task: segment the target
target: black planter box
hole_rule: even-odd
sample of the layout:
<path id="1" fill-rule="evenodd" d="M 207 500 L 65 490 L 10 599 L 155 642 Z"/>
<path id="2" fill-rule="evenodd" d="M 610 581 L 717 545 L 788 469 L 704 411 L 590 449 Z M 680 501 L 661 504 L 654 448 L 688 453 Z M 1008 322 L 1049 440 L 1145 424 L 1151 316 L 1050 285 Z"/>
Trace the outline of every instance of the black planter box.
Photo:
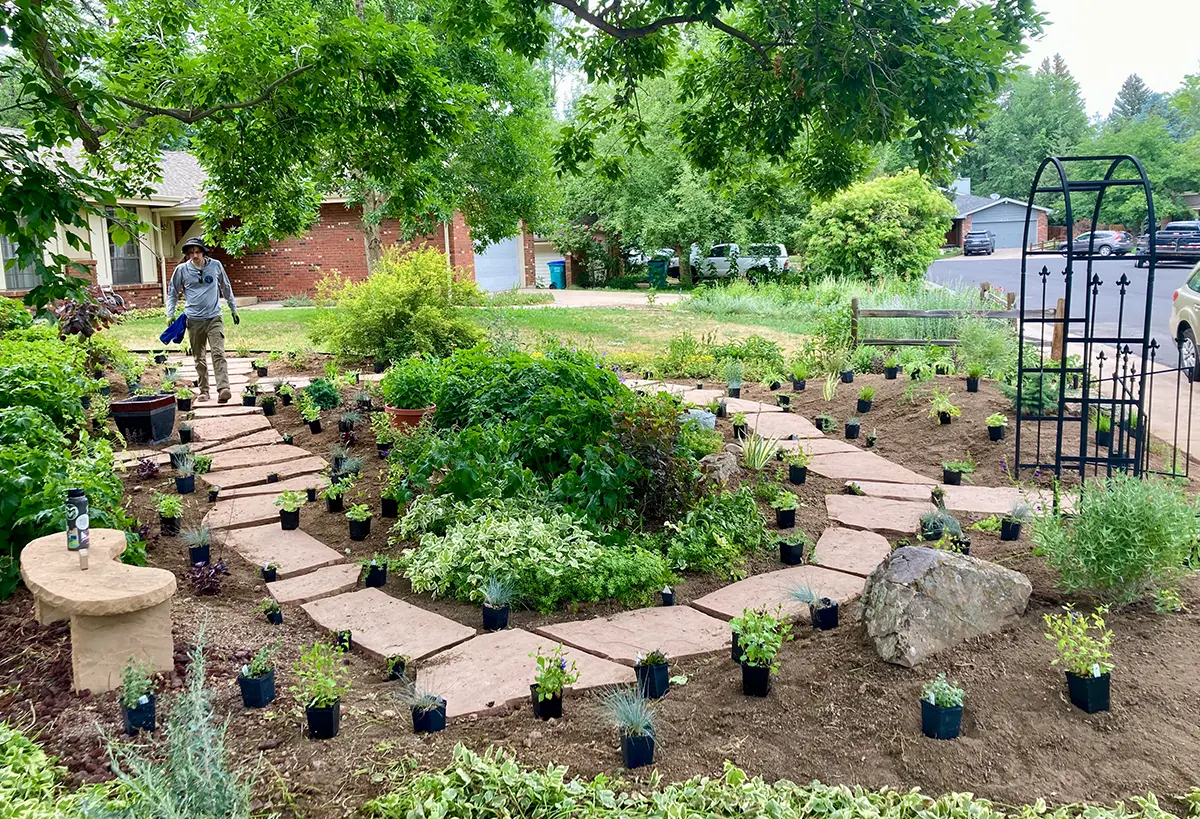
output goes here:
<path id="1" fill-rule="evenodd" d="M 539 701 L 536 684 L 530 684 L 531 698 L 534 714 L 540 719 L 545 720 L 562 717 L 562 692 L 556 694 L 545 700 Z"/>
<path id="2" fill-rule="evenodd" d="M 202 546 L 197 546 L 189 547 L 189 565 L 193 566 L 198 564 L 207 565 L 210 563 L 210 551 L 211 547 L 207 544 Z"/>
<path id="3" fill-rule="evenodd" d="M 854 378 L 854 370 L 845 370 L 841 372 L 841 382 L 847 384 L 853 382 Z"/>
<path id="4" fill-rule="evenodd" d="M 643 665 L 635 666 L 635 671 L 638 687 L 644 697 L 651 699 L 657 699 L 666 695 L 669 690 L 669 664 L 664 663 L 653 665 Z"/>
<path id="5" fill-rule="evenodd" d="M 780 558 L 781 562 L 788 565 L 798 565 L 803 562 L 804 552 L 804 543 L 793 544 L 782 542 L 779 544 Z"/>
<path id="6" fill-rule="evenodd" d="M 267 568 L 265 567 L 260 571 L 264 582 L 275 582 L 277 578 L 277 568 Z"/>
<path id="7" fill-rule="evenodd" d="M 989 439 L 994 442 L 1004 439 L 1005 435 L 1005 426 L 991 426 L 993 427 L 988 427 Z"/>
<path id="8" fill-rule="evenodd" d="M 807 467 L 803 466 L 789 465 L 788 476 L 789 474 L 789 482 L 795 485 L 802 485 L 806 482 L 807 472 Z"/>
<path id="9" fill-rule="evenodd" d="M 776 509 L 776 519 L 777 527 L 781 529 L 790 528 L 795 526 L 796 509 Z"/>
<path id="10" fill-rule="evenodd" d="M 171 437 L 174 430 L 176 411 L 176 399 L 170 395 L 158 395 L 156 396 L 136 396 L 113 402 L 110 407 L 110 414 L 127 442 L 148 443 L 163 443 Z"/>
<path id="11" fill-rule="evenodd" d="M 510 610 L 509 606 L 494 607 L 485 603 L 482 607 L 482 617 L 483 629 L 486 631 L 499 631 L 507 628 L 509 620 Z"/>
<path id="12" fill-rule="evenodd" d="M 674 592 L 669 592 L 663 591 L 661 595 L 662 606 L 675 606 L 675 596 Z"/>
<path id="13" fill-rule="evenodd" d="M 427 711 L 420 711 L 412 709 L 413 730 L 415 734 L 426 733 L 435 733 L 444 730 L 446 723 L 446 703 L 444 699 L 440 699 L 436 707 Z"/>
<path id="14" fill-rule="evenodd" d="M 845 438 L 848 440 L 853 440 L 858 438 L 861 430 L 861 424 L 853 424 L 847 423 L 845 426 Z"/>
<path id="15" fill-rule="evenodd" d="M 393 519 L 398 517 L 399 503 L 397 499 L 385 497 L 381 499 L 381 517 Z"/>
<path id="16" fill-rule="evenodd" d="M 733 427 L 734 440 L 745 440 L 748 438 L 747 425 L 743 424 L 734 424 Z"/>
<path id="17" fill-rule="evenodd" d="M 243 395 L 242 400 L 242 405 L 245 407 L 255 407 L 257 400 L 257 395 Z"/>
<path id="18" fill-rule="evenodd" d="M 860 414 L 864 414 L 871 411 L 873 402 L 870 400 L 861 399 L 857 399 L 856 411 Z"/>
<path id="19" fill-rule="evenodd" d="M 274 402 L 269 403 L 263 403 L 261 407 L 264 415 L 268 417 L 276 415 L 276 407 Z"/>
<path id="20" fill-rule="evenodd" d="M 952 420 L 952 415 L 948 412 L 938 412 L 938 420 L 940 425 L 949 425 Z"/>
<path id="21" fill-rule="evenodd" d="M 175 476 L 175 482 L 177 493 L 181 495 L 194 493 L 195 489 L 195 474 L 184 476 Z"/>
<path id="22" fill-rule="evenodd" d="M 305 709 L 309 738 L 314 740 L 329 739 L 337 736 L 340 729 L 340 699 L 332 706 L 323 708 L 309 707 Z"/>
<path id="23" fill-rule="evenodd" d="M 295 530 L 299 528 L 300 518 L 300 513 L 299 509 L 291 511 L 281 509 L 279 513 L 281 528 L 284 530 Z"/>
<path id="24" fill-rule="evenodd" d="M 344 497 L 331 498 L 327 497 L 326 500 L 327 512 L 332 513 L 341 513 L 344 509 Z"/>
<path id="25" fill-rule="evenodd" d="M 241 692 L 244 708 L 263 708 L 275 700 L 275 673 L 273 668 L 263 676 L 255 678 L 249 678 L 239 675 L 237 681 Z"/>
<path id="26" fill-rule="evenodd" d="M 1015 541 L 1019 539 L 1021 532 L 1022 524 L 1016 521 L 1002 520 L 1001 524 L 1000 537 L 1001 541 Z"/>
<path id="27" fill-rule="evenodd" d="M 192 398 L 177 398 L 176 401 L 177 408 L 179 411 L 186 412 L 191 411 L 192 407 Z"/>
<path id="28" fill-rule="evenodd" d="M 162 536 L 174 536 L 180 533 L 181 518 L 175 517 L 164 517 L 160 515 L 160 524 Z"/>
<path id="29" fill-rule="evenodd" d="M 1089 714 L 1110 710 L 1110 674 L 1106 673 L 1098 677 L 1082 677 L 1067 670 L 1066 674 L 1070 701 L 1078 708 Z"/>
<path id="30" fill-rule="evenodd" d="M 193 433 L 191 429 L 179 429 L 179 439 L 181 444 L 191 444 L 193 437 Z"/>
<path id="31" fill-rule="evenodd" d="M 653 736 L 649 735 L 635 736 L 622 735 L 622 759 L 626 769 L 633 769 L 653 764 L 654 758 L 655 741 Z"/>
<path id="32" fill-rule="evenodd" d="M 368 565 L 364 585 L 367 587 L 373 587 L 375 588 L 382 587 L 386 584 L 387 574 L 387 566 L 373 565 L 375 566 Z"/>
<path id="33" fill-rule="evenodd" d="M 956 739 L 960 735 L 963 706 L 954 706 L 944 707 L 933 704 L 922 698 L 921 703 L 921 711 L 922 733 L 927 737 L 935 739 L 948 740 Z"/>
<path id="34" fill-rule="evenodd" d="M 1104 431 L 1097 430 L 1095 434 L 1095 440 L 1097 445 L 1102 447 L 1111 448 L 1112 444 L 1112 429 Z"/>
<path id="35" fill-rule="evenodd" d="M 792 379 L 792 383 L 793 391 L 796 392 L 804 391 L 806 388 L 806 379 Z"/>
<path id="36" fill-rule="evenodd" d="M 283 615 L 282 611 L 274 611 L 266 613 L 266 620 L 273 625 L 281 625 L 283 622 Z"/>
<path id="37" fill-rule="evenodd" d="M 943 483 L 947 485 L 957 486 L 961 484 L 962 473 L 958 471 L 953 470 L 943 467 Z"/>
<path id="38" fill-rule="evenodd" d="M 770 689 L 770 668 L 754 666 L 742 662 L 742 684 L 743 694 L 747 696 L 766 697 Z"/>
<path id="39" fill-rule="evenodd" d="M 156 698 L 155 694 L 148 694 L 146 703 L 138 705 L 131 709 L 123 706 L 124 728 L 126 734 L 134 736 L 140 731 L 154 732 L 156 728 Z"/>
<path id="40" fill-rule="evenodd" d="M 897 377 L 899 369 L 898 367 L 884 367 L 884 373 L 885 379 L 890 380 L 895 380 Z"/>
<path id="41" fill-rule="evenodd" d="M 966 380 L 966 391 L 969 393 L 977 393 L 979 388 L 979 379 L 967 377 Z"/>
<path id="42" fill-rule="evenodd" d="M 728 397 L 735 398 L 740 398 L 741 388 L 739 387 L 728 387 Z"/>
<path id="43" fill-rule="evenodd" d="M 320 419 L 314 421 L 308 422 L 309 429 L 311 434 L 320 434 L 322 430 Z"/>
<path id="44" fill-rule="evenodd" d="M 371 518 L 364 520 L 349 520 L 349 535 L 351 540 L 356 541 L 363 541 L 370 534 L 371 526 Z"/>
<path id="45" fill-rule="evenodd" d="M 824 605 L 820 608 L 815 608 L 810 603 L 810 617 L 813 627 L 821 631 L 831 630 L 837 627 L 839 623 L 839 604 L 822 597 L 821 601 Z"/>

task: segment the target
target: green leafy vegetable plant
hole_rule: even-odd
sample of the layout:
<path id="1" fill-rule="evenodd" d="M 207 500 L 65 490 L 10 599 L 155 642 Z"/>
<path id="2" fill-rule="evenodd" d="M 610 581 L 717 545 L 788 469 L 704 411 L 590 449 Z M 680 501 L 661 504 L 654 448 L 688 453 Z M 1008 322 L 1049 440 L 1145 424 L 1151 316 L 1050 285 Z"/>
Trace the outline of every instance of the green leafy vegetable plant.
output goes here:
<path id="1" fill-rule="evenodd" d="M 731 628 L 737 636 L 741 656 L 740 661 L 746 665 L 770 668 L 772 674 L 778 671 L 777 655 L 784 642 L 792 638 L 791 625 L 782 618 L 781 608 L 777 608 L 773 614 L 764 609 L 744 610 L 743 616 L 731 619 Z"/>

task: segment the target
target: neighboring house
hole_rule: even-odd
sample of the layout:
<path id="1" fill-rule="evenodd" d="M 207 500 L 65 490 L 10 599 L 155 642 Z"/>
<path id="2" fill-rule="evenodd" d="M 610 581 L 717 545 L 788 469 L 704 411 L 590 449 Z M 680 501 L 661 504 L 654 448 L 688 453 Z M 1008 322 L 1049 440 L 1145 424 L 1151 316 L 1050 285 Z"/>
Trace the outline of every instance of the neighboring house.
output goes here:
<path id="1" fill-rule="evenodd" d="M 161 305 L 171 270 L 183 260 L 182 241 L 205 233 L 200 214 L 206 174 L 193 156 L 184 152 L 165 152 L 162 162 L 162 180 L 146 200 L 120 200 L 119 205 L 134 211 L 147 229 L 120 247 L 112 244 L 108 218 L 91 214 L 86 238 L 91 252 L 71 248 L 60 225 L 56 250 L 87 265 L 96 284 L 110 286 L 129 303 L 138 307 Z M 266 301 L 280 300 L 292 295 L 311 294 L 325 271 L 335 269 L 350 279 L 361 280 L 367 276 L 365 235 L 358 229 L 360 208 L 346 205 L 346 200 L 328 196 L 322 203 L 316 223 L 302 236 L 291 237 L 233 259 L 218 248 L 212 254 L 225 264 L 236 296 Z M 495 291 L 534 285 L 536 277 L 546 276 L 544 261 L 549 250 L 521 225 L 515 227 L 514 236 L 475 254 L 467 225 L 459 212 L 452 220 L 412 244 L 434 247 L 444 252 L 459 274 L 474 279 L 484 290 Z M 32 270 L 0 270 L 0 296 L 19 297 L 35 285 Z M 396 221 L 383 221 L 383 242 L 398 245 Z M 0 236 L 0 262 L 12 257 L 12 247 L 5 237 Z"/>
<path id="2" fill-rule="evenodd" d="M 958 210 L 951 229 L 946 234 L 945 245 L 962 248 L 965 235 L 972 230 L 990 230 L 995 236 L 995 248 L 1021 248 L 1023 239 L 1026 215 L 1026 204 L 1020 201 L 997 196 L 985 197 L 959 193 L 951 199 Z M 1029 235 L 1030 245 L 1047 241 L 1049 209 L 1035 205 L 1029 219 Z"/>

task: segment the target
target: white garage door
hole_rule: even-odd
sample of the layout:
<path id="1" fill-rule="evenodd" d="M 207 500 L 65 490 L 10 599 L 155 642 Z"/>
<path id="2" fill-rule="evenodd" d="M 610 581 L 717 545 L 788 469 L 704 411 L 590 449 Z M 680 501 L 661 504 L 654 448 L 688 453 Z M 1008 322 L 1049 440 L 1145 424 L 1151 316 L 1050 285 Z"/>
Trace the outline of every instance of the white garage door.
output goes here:
<path id="1" fill-rule="evenodd" d="M 492 292 L 510 290 L 519 286 L 521 281 L 519 246 L 518 238 L 514 237 L 492 244 L 484 252 L 475 254 L 475 281 L 481 289 Z"/>
<path id="2" fill-rule="evenodd" d="M 535 251 L 536 279 L 539 286 L 549 287 L 550 281 L 550 273 L 548 265 L 550 261 L 563 261 L 564 257 L 551 242 L 535 240 Z"/>

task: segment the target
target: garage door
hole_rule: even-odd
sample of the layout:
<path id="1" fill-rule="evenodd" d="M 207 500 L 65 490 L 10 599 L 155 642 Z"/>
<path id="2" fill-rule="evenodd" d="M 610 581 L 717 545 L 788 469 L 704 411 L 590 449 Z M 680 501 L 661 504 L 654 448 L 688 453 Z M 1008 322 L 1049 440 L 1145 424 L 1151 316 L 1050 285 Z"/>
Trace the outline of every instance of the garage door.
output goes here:
<path id="1" fill-rule="evenodd" d="M 486 250 L 475 255 L 475 279 L 480 288 L 491 292 L 510 290 L 519 286 L 521 281 L 520 270 L 519 245 L 517 238 L 510 238 L 490 245 Z"/>
<path id="2" fill-rule="evenodd" d="M 972 217 L 971 230 L 989 230 L 996 236 L 996 248 L 1018 248 L 1022 247 L 1025 216 L 1025 206 L 1006 202 L 976 213 Z M 1030 240 L 1036 242 L 1037 232 L 1036 213 L 1030 217 Z"/>

